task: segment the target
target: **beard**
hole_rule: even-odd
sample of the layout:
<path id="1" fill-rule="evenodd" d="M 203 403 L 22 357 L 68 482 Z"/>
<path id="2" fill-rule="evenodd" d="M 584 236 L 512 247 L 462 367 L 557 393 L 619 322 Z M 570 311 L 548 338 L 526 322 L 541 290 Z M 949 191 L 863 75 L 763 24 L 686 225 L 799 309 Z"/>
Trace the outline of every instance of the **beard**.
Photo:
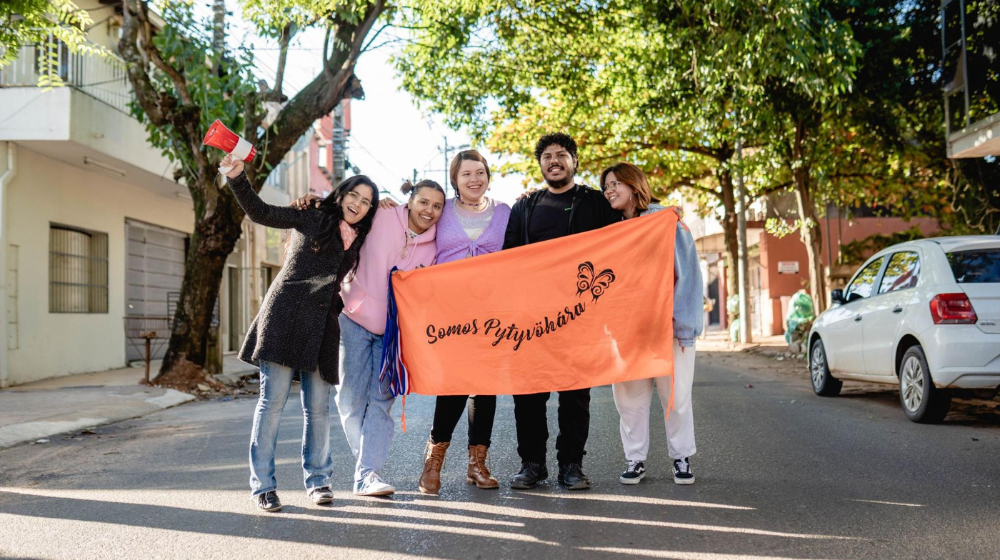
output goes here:
<path id="1" fill-rule="evenodd" d="M 559 189 L 563 188 L 567 186 L 574 180 L 575 176 L 575 171 L 569 171 L 565 177 L 561 179 L 555 180 L 543 176 L 544 180 L 548 186 L 554 189 Z"/>

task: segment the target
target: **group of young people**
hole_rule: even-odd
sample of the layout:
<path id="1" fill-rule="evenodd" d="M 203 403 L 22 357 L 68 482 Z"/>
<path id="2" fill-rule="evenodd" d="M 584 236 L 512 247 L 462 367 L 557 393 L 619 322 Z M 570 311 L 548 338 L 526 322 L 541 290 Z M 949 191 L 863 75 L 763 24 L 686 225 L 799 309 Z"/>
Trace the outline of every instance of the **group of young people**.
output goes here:
<path id="1" fill-rule="evenodd" d="M 634 164 L 618 163 L 601 173 L 599 191 L 577 183 L 577 144 L 566 134 L 543 135 L 534 152 L 547 186 L 508 206 L 487 196 L 492 172 L 485 158 L 474 150 L 461 151 L 450 164 L 453 198 L 435 181 L 425 180 L 402 187 L 409 198 L 404 207 L 379 199 L 377 186 L 365 176 L 349 177 L 322 201 L 306 196 L 291 207 L 269 206 L 257 196 L 243 172 L 243 164 L 228 155 L 221 165 L 234 167 L 226 175 L 235 198 L 252 221 L 273 228 L 292 229 L 284 267 L 274 281 L 248 333 L 239 358 L 260 367 L 260 394 L 254 417 L 250 448 L 251 492 L 259 508 L 270 513 L 281 509 L 275 474 L 275 452 L 279 420 L 294 377 L 300 378 L 303 415 L 302 464 L 306 492 L 316 505 L 332 502 L 329 400 L 333 386 L 343 428 L 355 459 L 354 494 L 385 497 L 396 490 L 379 475 L 386 462 L 395 424 L 389 412 L 394 399 L 380 391 L 379 382 L 390 270 L 415 269 L 593 230 L 664 209 L 654 201 L 646 176 Z M 702 328 L 702 281 L 694 240 L 679 220 L 675 237 L 673 330 L 674 336 L 674 380 L 667 376 L 612 385 L 627 465 L 618 480 L 624 484 L 637 484 L 644 477 L 649 441 L 649 412 L 654 384 L 666 411 L 673 391 L 673 409 L 666 419 L 667 442 L 676 484 L 695 482 L 689 458 L 696 452 L 691 401 L 696 339 Z M 500 487 L 487 465 L 496 408 L 496 395 L 438 396 L 418 488 L 426 494 L 439 493 L 441 468 L 458 422 L 468 410 L 468 483 L 484 489 Z M 559 483 L 574 491 L 591 487 L 582 467 L 589 430 L 590 389 L 559 392 L 557 455 Z M 523 468 L 510 479 L 511 489 L 530 489 L 548 477 L 546 458 L 548 437 L 546 405 L 551 393 L 514 395 L 517 447 Z"/>

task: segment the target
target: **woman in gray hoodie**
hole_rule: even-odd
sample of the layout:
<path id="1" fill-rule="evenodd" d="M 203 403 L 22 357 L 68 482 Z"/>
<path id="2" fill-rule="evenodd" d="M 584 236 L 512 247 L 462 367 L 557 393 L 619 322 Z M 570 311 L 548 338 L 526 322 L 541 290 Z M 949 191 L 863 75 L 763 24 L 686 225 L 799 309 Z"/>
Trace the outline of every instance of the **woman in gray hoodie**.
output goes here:
<path id="1" fill-rule="evenodd" d="M 649 413 L 654 381 L 664 410 L 667 411 L 672 396 L 674 406 L 665 420 L 669 456 L 673 461 L 674 482 L 678 484 L 691 484 L 695 482 L 689 459 L 696 452 L 691 394 L 692 390 L 695 356 L 695 340 L 702 330 L 703 314 L 703 285 L 699 261 L 693 238 L 685 225 L 678 220 L 675 238 L 674 271 L 673 343 L 674 374 L 672 379 L 668 376 L 617 383 L 612 386 L 615 403 L 620 415 L 620 431 L 628 466 L 618 479 L 624 484 L 637 484 L 646 474 L 645 465 L 649 444 Z M 632 219 L 664 209 L 653 201 L 647 178 L 639 168 L 629 163 L 620 163 L 603 170 L 600 181 L 602 191 L 613 208 L 621 212 L 624 219 Z"/>

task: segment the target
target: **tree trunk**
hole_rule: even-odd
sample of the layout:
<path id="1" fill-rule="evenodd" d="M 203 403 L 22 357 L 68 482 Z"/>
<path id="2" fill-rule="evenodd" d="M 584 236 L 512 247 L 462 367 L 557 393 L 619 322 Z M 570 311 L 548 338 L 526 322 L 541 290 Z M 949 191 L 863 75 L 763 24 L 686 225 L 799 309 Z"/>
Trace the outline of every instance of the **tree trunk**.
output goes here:
<path id="1" fill-rule="evenodd" d="M 206 363 L 209 330 L 220 289 L 227 257 L 233 250 L 241 234 L 244 214 L 228 190 L 219 190 L 218 202 L 213 213 L 205 217 L 204 210 L 199 211 L 196 203 L 196 222 L 185 262 L 185 272 L 179 300 L 174 317 L 174 326 L 158 377 L 165 375 L 185 361 L 201 366 Z"/>
<path id="2" fill-rule="evenodd" d="M 245 215 L 228 189 L 217 184 L 216 153 L 211 156 L 202 145 L 201 113 L 184 68 L 177 68 L 162 57 L 154 42 L 146 2 L 139 0 L 123 0 L 123 31 L 118 48 L 128 63 L 128 76 L 136 98 L 150 124 L 174 135 L 172 149 L 185 161 L 193 161 L 193 165 L 181 169 L 178 174 L 187 184 L 193 200 L 195 225 L 185 262 L 185 273 L 170 340 L 158 378 L 176 371 L 182 373 L 187 362 L 201 368 L 206 362 L 209 330 L 219 293 L 226 260 L 240 236 Z M 244 101 L 243 136 L 255 144 L 262 155 L 245 167 L 250 183 L 258 190 L 267 176 L 315 120 L 329 113 L 346 97 L 363 98 L 363 89 L 353 72 L 368 33 L 385 9 L 385 0 L 373 0 L 360 14 L 336 15 L 325 25 L 337 31 L 331 54 L 324 46 L 324 66 L 318 75 L 284 106 L 277 119 L 263 134 L 257 134 L 261 116 L 255 109 L 259 97 L 249 96 Z M 225 2 L 214 0 L 214 48 L 221 63 L 224 50 Z M 148 75 L 152 65 L 169 78 L 173 87 L 165 87 Z"/>
<path id="3" fill-rule="evenodd" d="M 822 235 L 811 194 L 809 172 L 809 168 L 801 167 L 793 171 L 795 183 L 795 190 L 799 216 L 801 221 L 800 234 L 807 251 L 809 279 L 810 283 L 809 291 L 817 313 L 827 308 L 825 275 L 822 260 Z"/>
<path id="4" fill-rule="evenodd" d="M 717 173 L 721 191 L 724 212 L 722 222 L 726 252 L 725 256 L 727 269 L 726 282 L 726 293 L 730 296 L 738 293 L 737 279 L 738 236 L 735 189 L 731 170 L 721 167 Z M 728 320 L 727 324 L 733 324 L 735 315 L 728 313 L 726 302 L 722 300 L 720 312 L 727 313 Z"/>

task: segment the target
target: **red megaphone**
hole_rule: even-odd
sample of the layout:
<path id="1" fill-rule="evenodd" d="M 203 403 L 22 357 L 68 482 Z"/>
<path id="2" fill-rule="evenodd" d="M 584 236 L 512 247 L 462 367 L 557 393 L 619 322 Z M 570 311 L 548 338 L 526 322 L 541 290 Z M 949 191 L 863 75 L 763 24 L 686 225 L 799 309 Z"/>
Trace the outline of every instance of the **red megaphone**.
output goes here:
<path id="1" fill-rule="evenodd" d="M 203 140 L 203 145 L 209 145 L 220 149 L 246 162 L 252 161 L 257 152 L 256 148 L 249 142 L 227 128 L 220 120 L 216 120 L 210 127 Z"/>

